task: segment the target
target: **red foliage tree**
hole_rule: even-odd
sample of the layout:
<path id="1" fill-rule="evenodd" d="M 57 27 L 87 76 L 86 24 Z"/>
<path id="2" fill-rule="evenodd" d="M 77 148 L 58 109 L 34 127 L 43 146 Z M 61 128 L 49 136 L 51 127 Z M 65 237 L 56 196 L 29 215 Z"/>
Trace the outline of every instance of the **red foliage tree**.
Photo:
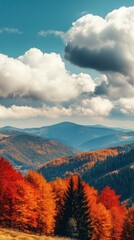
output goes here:
<path id="1" fill-rule="evenodd" d="M 120 202 L 120 196 L 117 196 L 114 190 L 111 190 L 110 187 L 107 186 L 107 187 L 103 189 L 99 197 L 98 198 L 98 202 L 101 202 L 106 208 L 106 209 L 110 210 L 111 214 L 113 227 L 112 226 L 111 236 L 112 240 L 120 240 L 122 232 L 123 222 L 124 222 L 124 218 L 126 211 L 125 206 L 121 205 Z"/>
<path id="2" fill-rule="evenodd" d="M 0 160 L 0 223 L 3 227 L 4 226 L 12 227 L 12 223 L 14 219 L 14 212 L 15 200 L 17 192 L 17 188 L 18 188 L 17 182 L 23 179 L 23 178 L 20 172 L 16 172 L 16 171 L 11 165 L 5 158 L 1 157 Z"/>
<path id="3" fill-rule="evenodd" d="M 116 191 L 109 188 L 111 187 L 107 186 L 102 190 L 102 191 L 100 195 L 99 196 L 97 201 L 103 203 L 107 209 L 111 209 L 112 207 L 116 207 L 120 206 L 120 196 L 117 196 L 115 192 Z"/>

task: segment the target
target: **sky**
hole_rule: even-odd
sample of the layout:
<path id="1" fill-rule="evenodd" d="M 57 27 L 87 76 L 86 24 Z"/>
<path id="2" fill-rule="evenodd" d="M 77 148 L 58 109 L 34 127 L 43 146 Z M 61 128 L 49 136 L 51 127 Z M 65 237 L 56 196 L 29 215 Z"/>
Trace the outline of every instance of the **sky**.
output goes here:
<path id="1" fill-rule="evenodd" d="M 34 127 L 54 124 L 63 121 L 70 121 L 82 124 L 100 124 L 112 127 L 121 127 L 134 129 L 134 72 L 133 68 L 134 62 L 134 0 L 118 0 L 114 1 L 110 0 L 49 0 L 2 0 L 0 3 L 0 127 L 10 125 L 17 127 Z"/>

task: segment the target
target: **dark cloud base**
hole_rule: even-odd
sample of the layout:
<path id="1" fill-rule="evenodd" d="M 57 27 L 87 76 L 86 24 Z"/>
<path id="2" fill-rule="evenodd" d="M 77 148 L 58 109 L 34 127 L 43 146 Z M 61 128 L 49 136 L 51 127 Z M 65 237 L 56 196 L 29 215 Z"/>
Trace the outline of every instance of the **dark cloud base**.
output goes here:
<path id="1" fill-rule="evenodd" d="M 119 55 L 119 49 L 113 51 L 113 49 L 111 48 L 106 48 L 106 47 L 99 49 L 91 49 L 83 47 L 84 48 L 79 48 L 78 46 L 74 46 L 69 43 L 68 43 L 65 48 L 65 59 L 76 65 L 80 67 L 87 68 L 91 68 L 100 71 L 107 71 L 123 73 L 125 75 L 127 74 L 126 70 L 127 72 L 128 67 L 121 56 L 121 52 Z"/>
<path id="2" fill-rule="evenodd" d="M 108 87 L 109 85 L 105 82 L 103 81 L 101 84 L 96 86 L 94 94 L 97 95 L 108 95 Z"/>

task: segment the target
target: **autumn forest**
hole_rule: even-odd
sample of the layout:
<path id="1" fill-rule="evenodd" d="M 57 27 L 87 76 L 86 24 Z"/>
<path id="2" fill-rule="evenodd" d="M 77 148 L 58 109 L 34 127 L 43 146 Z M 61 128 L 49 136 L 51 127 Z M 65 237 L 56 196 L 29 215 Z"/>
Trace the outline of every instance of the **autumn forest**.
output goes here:
<path id="1" fill-rule="evenodd" d="M 42 175 L 34 171 L 30 170 L 26 176 L 22 176 L 21 172 L 17 172 L 7 160 L 1 157 L 0 162 L 0 226 L 2 227 L 6 227 L 29 233 L 35 233 L 41 235 L 47 235 L 69 237 L 73 239 L 89 240 L 87 239 L 96 240 L 132 240 L 134 236 L 134 205 L 126 209 L 125 205 L 121 204 L 120 200 L 120 196 L 116 195 L 115 191 L 106 186 L 99 195 L 97 190 L 81 180 L 80 176 L 71 176 L 63 180 L 59 178 L 48 183 Z"/>

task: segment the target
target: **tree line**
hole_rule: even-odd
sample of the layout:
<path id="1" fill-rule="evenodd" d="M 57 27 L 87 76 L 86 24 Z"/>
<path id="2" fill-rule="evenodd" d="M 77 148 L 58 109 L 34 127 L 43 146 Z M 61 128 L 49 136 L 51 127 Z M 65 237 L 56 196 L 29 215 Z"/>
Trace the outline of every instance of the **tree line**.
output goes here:
<path id="1" fill-rule="evenodd" d="M 133 149 L 128 152 L 124 153 L 121 153 L 116 156 L 112 157 L 107 157 L 106 161 L 98 162 L 96 163 L 93 168 L 90 169 L 82 175 L 82 178 L 92 186 L 93 186 L 101 192 L 104 187 L 108 185 L 110 188 L 115 189 L 117 194 L 121 195 L 121 200 L 123 201 L 126 199 L 131 198 L 134 193 L 134 168 L 132 167 L 134 162 L 134 149 Z"/>
<path id="2" fill-rule="evenodd" d="M 115 191 L 111 189 L 108 186 L 104 188 L 100 194 L 94 188 L 83 182 L 79 176 L 72 176 L 63 180 L 59 178 L 48 183 L 42 175 L 34 171 L 29 171 L 26 177 L 21 175 L 21 173 L 16 171 L 7 160 L 2 157 L 0 159 L 0 226 L 3 227 L 13 228 L 22 231 L 35 233 L 41 235 L 55 235 L 84 240 L 130 240 L 134 239 L 134 205 L 128 209 L 120 203 L 120 196 L 116 195 Z"/>

